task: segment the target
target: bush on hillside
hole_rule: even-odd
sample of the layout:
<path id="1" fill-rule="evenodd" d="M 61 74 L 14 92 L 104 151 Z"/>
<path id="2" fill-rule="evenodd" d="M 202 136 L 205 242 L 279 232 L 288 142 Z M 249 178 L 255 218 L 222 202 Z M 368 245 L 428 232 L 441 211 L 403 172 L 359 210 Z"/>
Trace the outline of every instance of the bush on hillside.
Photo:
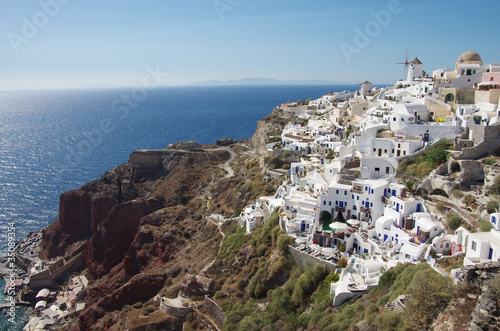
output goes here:
<path id="1" fill-rule="evenodd" d="M 447 224 L 450 229 L 454 231 L 464 223 L 461 217 L 453 213 L 447 213 Z"/>
<path id="2" fill-rule="evenodd" d="M 428 268 L 415 274 L 410 289 L 410 295 L 407 301 L 405 311 L 406 317 L 415 328 L 415 329 L 428 328 L 439 313 L 445 308 L 452 297 L 452 279 L 441 275 L 432 269 Z"/>
<path id="3" fill-rule="evenodd" d="M 479 226 L 480 232 L 489 232 L 493 227 L 492 223 L 486 220 L 481 220 Z"/>
<path id="4" fill-rule="evenodd" d="M 496 210 L 500 207 L 500 203 L 496 200 L 491 200 L 487 202 L 486 208 L 488 213 L 490 214 L 496 212 Z"/>

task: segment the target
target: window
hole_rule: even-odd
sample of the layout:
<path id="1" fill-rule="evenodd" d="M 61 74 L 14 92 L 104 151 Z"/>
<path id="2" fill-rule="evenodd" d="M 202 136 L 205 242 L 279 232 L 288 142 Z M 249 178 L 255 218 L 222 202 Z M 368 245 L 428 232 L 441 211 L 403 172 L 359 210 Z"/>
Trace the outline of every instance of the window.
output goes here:
<path id="1" fill-rule="evenodd" d="M 331 201 L 329 201 L 329 206 L 331 206 Z"/>
<path id="2" fill-rule="evenodd" d="M 370 207 L 373 207 L 373 203 L 370 203 Z"/>
<path id="3" fill-rule="evenodd" d="M 344 191 L 344 195 L 347 195 L 347 191 Z"/>
<path id="4" fill-rule="evenodd" d="M 451 244 L 447 243 L 446 244 L 446 248 L 449 248 L 449 245 Z"/>
<path id="5" fill-rule="evenodd" d="M 396 118 L 394 116 L 393 121 L 396 121 Z"/>
<path id="6" fill-rule="evenodd" d="M 373 152 L 376 152 L 376 148 L 373 148 Z"/>
<path id="7" fill-rule="evenodd" d="M 336 194 L 338 195 L 339 194 L 339 190 L 336 190 Z"/>
<path id="8" fill-rule="evenodd" d="M 323 201 L 323 205 L 326 205 L 326 201 Z"/>
<path id="9" fill-rule="evenodd" d="M 354 200 L 354 195 L 352 195 L 352 199 Z"/>
<path id="10" fill-rule="evenodd" d="M 376 167 L 375 166 L 375 170 L 376 172 L 380 171 L 380 168 Z"/>
<path id="11" fill-rule="evenodd" d="M 359 196 L 357 196 L 357 200 L 359 201 Z"/>
<path id="12" fill-rule="evenodd" d="M 393 148 L 392 151 L 393 155 L 395 151 Z"/>
<path id="13" fill-rule="evenodd" d="M 388 167 L 386 167 L 386 173 L 387 175 L 390 171 L 390 168 Z"/>
<path id="14" fill-rule="evenodd" d="M 472 250 L 474 250 L 475 251 L 477 247 L 477 246 L 476 242 L 472 241 Z"/>
<path id="15" fill-rule="evenodd" d="M 336 206 L 338 206 L 338 201 L 335 202 Z"/>

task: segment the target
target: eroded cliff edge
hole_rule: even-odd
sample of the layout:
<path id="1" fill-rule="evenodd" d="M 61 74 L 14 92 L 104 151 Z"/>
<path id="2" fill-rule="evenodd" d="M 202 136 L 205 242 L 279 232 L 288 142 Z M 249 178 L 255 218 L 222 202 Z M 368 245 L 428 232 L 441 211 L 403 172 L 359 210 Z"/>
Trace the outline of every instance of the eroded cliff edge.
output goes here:
<path id="1" fill-rule="evenodd" d="M 92 284 L 84 295 L 85 309 L 77 320 L 73 321 L 69 327 L 76 330 L 134 328 L 134 317 L 124 319 L 117 313 L 129 305 L 150 300 L 158 293 L 178 290 L 183 274 L 196 274 L 217 257 L 221 235 L 216 225 L 205 217 L 214 213 L 230 217 L 238 214 L 239 210 L 262 192 L 271 192 L 277 187 L 275 183 L 262 182 L 262 170 L 258 165 L 263 155 L 256 155 L 255 151 L 265 154 L 265 146 L 270 140 L 270 136 L 279 133 L 287 122 L 275 111 L 271 115 L 260 121 L 254 137 L 250 140 L 237 142 L 223 141 L 231 146 L 200 145 L 193 142 L 177 143 L 165 150 L 142 150 L 133 152 L 128 163 L 119 166 L 107 172 L 99 179 L 84 185 L 79 189 L 66 192 L 60 196 L 60 211 L 58 219 L 43 231 L 43 250 L 41 256 L 47 259 L 83 253 L 85 272 Z M 165 314 L 156 318 L 154 325 L 176 329 L 182 326 L 182 321 Z M 222 165 L 227 161 L 235 174 L 229 175 Z"/>

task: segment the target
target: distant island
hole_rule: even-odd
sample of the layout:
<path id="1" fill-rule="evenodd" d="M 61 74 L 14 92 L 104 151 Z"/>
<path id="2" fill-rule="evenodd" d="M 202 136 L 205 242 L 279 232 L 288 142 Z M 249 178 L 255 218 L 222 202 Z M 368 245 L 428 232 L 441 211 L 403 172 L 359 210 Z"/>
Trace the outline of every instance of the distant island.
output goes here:
<path id="1" fill-rule="evenodd" d="M 316 80 L 281 80 L 264 78 L 260 77 L 261 78 L 244 78 L 236 80 L 227 80 L 223 81 L 219 80 L 212 80 L 187 84 L 190 86 L 203 86 L 236 85 L 326 85 L 333 84 L 331 85 L 348 84 L 353 84 L 355 83 L 344 81 L 338 81 Z"/>

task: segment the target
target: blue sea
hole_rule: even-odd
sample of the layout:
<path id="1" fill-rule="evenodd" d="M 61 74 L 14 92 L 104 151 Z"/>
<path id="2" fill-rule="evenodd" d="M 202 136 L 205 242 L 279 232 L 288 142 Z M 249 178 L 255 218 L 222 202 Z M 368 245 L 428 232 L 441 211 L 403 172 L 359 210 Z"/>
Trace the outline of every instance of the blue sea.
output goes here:
<path id="1" fill-rule="evenodd" d="M 273 109 L 284 102 L 319 97 L 331 91 L 358 90 L 356 85 L 309 85 L 305 86 L 257 86 L 169 87 L 152 89 L 141 95 L 131 88 L 66 90 L 22 91 L 0 92 L 0 247 L 5 249 L 8 222 L 15 222 L 16 239 L 20 240 L 33 231 L 40 230 L 57 219 L 59 196 L 65 191 L 78 188 L 85 183 L 98 178 L 106 171 L 120 164 L 127 163 L 130 152 L 143 148 L 165 148 L 171 143 L 178 141 L 195 140 L 201 143 L 213 143 L 220 138 L 246 139 L 253 135 L 258 120 L 270 114 Z M 2 320 L 4 315 L 0 314 L 0 329 L 7 329 Z"/>

